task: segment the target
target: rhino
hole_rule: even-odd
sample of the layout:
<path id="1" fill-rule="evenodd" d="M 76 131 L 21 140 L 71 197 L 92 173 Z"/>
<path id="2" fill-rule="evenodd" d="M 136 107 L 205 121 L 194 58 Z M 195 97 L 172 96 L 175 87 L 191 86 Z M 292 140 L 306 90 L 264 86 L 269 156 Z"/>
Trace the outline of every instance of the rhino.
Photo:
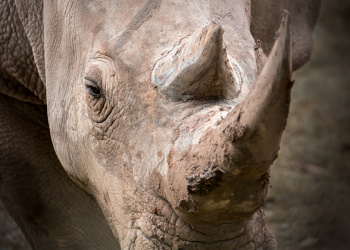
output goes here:
<path id="1" fill-rule="evenodd" d="M 277 245 L 274 235 L 265 223 L 263 208 L 269 185 L 269 167 L 277 157 L 281 136 L 286 124 L 290 100 L 290 91 L 293 84 L 292 72 L 304 64 L 310 56 L 312 45 L 311 33 L 317 18 L 320 1 L 286 0 L 214 0 L 210 1 L 136 0 L 44 1 L 2 0 L 0 27 L 0 199 L 34 249 L 276 249 Z"/>

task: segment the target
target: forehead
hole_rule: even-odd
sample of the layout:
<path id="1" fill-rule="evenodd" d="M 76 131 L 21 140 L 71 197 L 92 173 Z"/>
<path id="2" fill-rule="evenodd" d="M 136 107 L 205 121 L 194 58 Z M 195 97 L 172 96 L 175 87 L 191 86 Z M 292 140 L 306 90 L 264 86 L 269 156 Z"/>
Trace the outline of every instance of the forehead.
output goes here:
<path id="1" fill-rule="evenodd" d="M 193 1 L 165 0 L 129 0 L 125 1 L 111 0 L 94 0 L 92 1 L 72 1 L 71 6 L 68 4 L 61 4 L 61 11 L 68 13 L 67 17 L 75 22 L 79 21 L 84 24 L 85 28 L 93 32 L 99 30 L 103 30 L 105 36 L 109 38 L 117 36 L 131 38 L 136 33 L 146 35 L 142 38 L 150 40 L 158 38 L 157 42 L 162 44 L 165 40 L 191 34 L 197 29 L 202 27 L 213 21 L 218 22 L 223 26 L 225 30 L 234 29 L 239 30 L 241 34 L 243 30 L 249 30 L 248 18 L 249 14 L 249 0 L 233 0 L 229 1 L 221 0 L 214 1 L 202 0 Z M 69 19 L 68 24 L 73 23 Z"/>
<path id="2" fill-rule="evenodd" d="M 114 0 L 92 0 L 90 1 L 60 1 L 56 6 L 64 20 L 64 33 L 72 33 L 62 37 L 67 41 L 75 34 L 77 43 L 70 46 L 82 46 L 83 50 L 93 53 L 97 51 L 105 52 L 113 57 L 118 56 L 126 65 L 138 67 L 138 71 L 143 68 L 148 69 L 164 54 L 199 29 L 214 21 L 221 24 L 225 32 L 224 39 L 228 49 L 236 55 L 248 50 L 245 48 L 247 40 L 250 47 L 254 46 L 249 27 L 249 0 L 233 0 L 229 1 L 223 0 L 214 1 L 204 0 L 191 1 L 167 0 L 126 0 L 122 1 Z M 74 51 L 81 51 L 80 47 Z"/>
<path id="3" fill-rule="evenodd" d="M 198 22 L 208 22 L 214 19 L 222 20 L 220 19 L 239 20 L 243 25 L 243 18 L 250 14 L 249 11 L 250 5 L 248 0 L 230 0 L 232 1 L 220 0 L 213 1 L 205 0 L 190 1 L 168 0 L 126 0 L 128 1 L 108 0 L 104 1 L 100 0 L 95 0 L 87 2 L 79 2 L 85 15 L 92 19 L 97 16 L 112 24 L 115 28 L 124 28 L 136 29 L 152 18 L 154 25 L 168 26 L 173 27 L 184 28 L 188 25 L 194 25 Z M 115 26 L 116 22 L 118 27 Z"/>

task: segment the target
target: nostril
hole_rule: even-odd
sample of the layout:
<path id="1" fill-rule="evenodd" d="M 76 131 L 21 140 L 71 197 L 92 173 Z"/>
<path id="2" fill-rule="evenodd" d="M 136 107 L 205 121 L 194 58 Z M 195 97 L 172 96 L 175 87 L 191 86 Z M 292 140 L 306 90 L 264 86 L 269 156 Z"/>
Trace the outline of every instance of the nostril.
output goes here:
<path id="1" fill-rule="evenodd" d="M 216 166 L 208 166 L 199 174 L 197 174 L 186 177 L 187 185 L 187 189 L 190 194 L 194 194 L 202 196 L 206 196 L 207 195 L 213 190 L 219 186 L 220 186 L 223 180 L 224 174 L 224 170 L 223 170 Z"/>
<path id="2" fill-rule="evenodd" d="M 196 32 L 171 51 L 163 58 L 157 62 L 152 74 L 153 83 L 158 87 L 159 91 L 168 97 L 178 100 L 182 100 L 206 98 L 232 99 L 238 95 L 239 91 L 239 87 L 235 83 L 230 64 L 223 46 L 223 30 L 220 25 L 212 23 Z"/>

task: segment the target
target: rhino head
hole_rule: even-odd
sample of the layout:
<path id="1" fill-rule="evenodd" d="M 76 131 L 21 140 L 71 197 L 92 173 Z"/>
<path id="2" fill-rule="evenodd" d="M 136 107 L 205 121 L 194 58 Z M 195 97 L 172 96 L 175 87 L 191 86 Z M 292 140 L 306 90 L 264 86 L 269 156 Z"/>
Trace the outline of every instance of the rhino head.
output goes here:
<path id="1" fill-rule="evenodd" d="M 262 208 L 268 191 L 269 167 L 277 157 L 281 136 L 286 123 L 290 98 L 292 62 L 289 14 L 284 13 L 273 47 L 267 59 L 251 33 L 251 3 L 247 0 L 233 1 L 125 1 L 57 2 L 51 1 L 44 4 L 44 33 L 45 65 L 44 69 L 50 130 L 55 150 L 65 170 L 76 183 L 96 198 L 122 248 L 146 249 L 156 247 L 169 248 L 218 247 L 225 248 L 251 247 L 276 248 L 274 237 L 264 222 Z"/>

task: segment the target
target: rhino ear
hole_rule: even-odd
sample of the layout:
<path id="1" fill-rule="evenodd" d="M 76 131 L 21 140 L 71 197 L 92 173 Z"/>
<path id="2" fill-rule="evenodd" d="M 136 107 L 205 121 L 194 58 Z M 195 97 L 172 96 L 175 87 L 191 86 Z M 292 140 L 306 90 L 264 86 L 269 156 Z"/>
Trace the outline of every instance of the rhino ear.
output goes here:
<path id="1" fill-rule="evenodd" d="M 293 71 L 304 65 L 310 57 L 312 49 L 312 31 L 317 19 L 320 6 L 322 0 L 276 0 L 272 1 L 268 0 L 251 0 L 251 32 L 254 38 L 261 41 L 261 46 L 265 53 L 268 54 L 272 48 L 279 25 L 278 20 L 281 20 L 282 10 L 287 10 L 290 14 L 291 19 L 292 49 L 293 52 L 292 57 L 292 65 Z"/>

